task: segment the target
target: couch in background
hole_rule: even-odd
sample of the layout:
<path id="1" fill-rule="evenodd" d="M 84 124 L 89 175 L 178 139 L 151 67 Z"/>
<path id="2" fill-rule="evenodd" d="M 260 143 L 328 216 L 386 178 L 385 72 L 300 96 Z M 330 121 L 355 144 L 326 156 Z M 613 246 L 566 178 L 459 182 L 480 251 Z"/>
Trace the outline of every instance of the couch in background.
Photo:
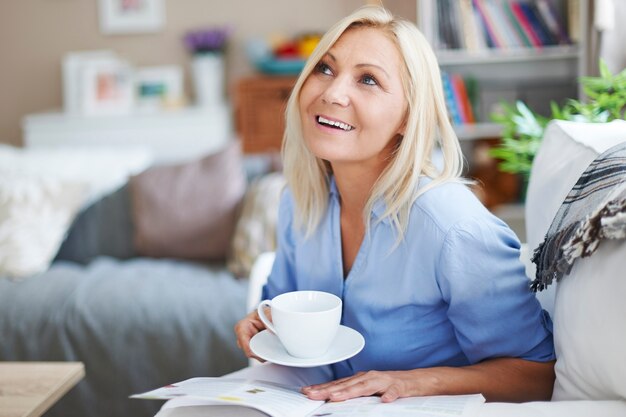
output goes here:
<path id="1" fill-rule="evenodd" d="M 139 154 L 74 151 L 28 151 L 0 148 L 0 238 L 0 259 L 0 361 L 83 361 L 87 376 L 49 411 L 47 416 L 153 416 L 162 402 L 130 400 L 129 395 L 195 376 L 219 376 L 246 366 L 246 359 L 237 346 L 232 326 L 246 314 L 247 278 L 253 257 L 273 247 L 278 198 L 284 182 L 279 174 L 265 174 L 268 165 L 253 158 L 242 158 L 235 142 L 215 154 L 174 166 L 149 167 L 149 161 Z M 107 184 L 96 188 L 94 181 Z"/>

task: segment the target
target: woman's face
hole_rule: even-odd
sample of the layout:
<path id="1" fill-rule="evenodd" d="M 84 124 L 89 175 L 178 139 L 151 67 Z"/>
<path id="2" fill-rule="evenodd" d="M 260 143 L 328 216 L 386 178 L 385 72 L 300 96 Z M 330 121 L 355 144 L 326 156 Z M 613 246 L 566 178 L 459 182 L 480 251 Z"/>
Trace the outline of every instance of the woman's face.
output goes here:
<path id="1" fill-rule="evenodd" d="M 354 28 L 345 32 L 321 60 L 302 86 L 299 101 L 303 134 L 307 146 L 317 157 L 330 161 L 334 168 L 340 164 L 365 164 L 383 171 L 395 146 L 396 135 L 403 133 L 407 105 L 401 80 L 401 56 L 396 46 L 381 30 L 373 28 Z"/>

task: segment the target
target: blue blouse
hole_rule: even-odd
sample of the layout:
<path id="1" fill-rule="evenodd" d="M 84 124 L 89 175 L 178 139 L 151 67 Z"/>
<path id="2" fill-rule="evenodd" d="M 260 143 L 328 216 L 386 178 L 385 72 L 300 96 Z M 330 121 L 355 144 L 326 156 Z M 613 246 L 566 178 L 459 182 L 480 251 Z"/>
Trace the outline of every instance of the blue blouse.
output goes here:
<path id="1" fill-rule="evenodd" d="M 348 376 L 360 371 L 375 370 L 402 370 L 438 366 L 464 366 L 495 357 L 516 357 L 536 361 L 548 361 L 555 358 L 550 319 L 529 289 L 529 282 L 519 258 L 520 243 L 508 226 L 486 209 L 466 186 L 456 183 L 442 184 L 421 195 L 413 204 L 404 241 L 393 250 L 397 237 L 394 226 L 386 219 L 378 221 L 386 206 L 381 202 L 375 205 L 370 220 L 370 234 L 365 236 L 348 276 L 343 276 L 340 224 L 340 202 L 335 183 L 331 181 L 328 210 L 314 234 L 307 238 L 294 224 L 294 201 L 289 189 L 283 193 L 279 209 L 278 246 L 275 263 L 263 293 L 264 298 L 272 298 L 282 293 L 297 290 L 320 290 L 335 294 L 343 300 L 342 324 L 360 332 L 365 337 L 365 347 L 357 356 L 332 366 L 336 378 Z"/>

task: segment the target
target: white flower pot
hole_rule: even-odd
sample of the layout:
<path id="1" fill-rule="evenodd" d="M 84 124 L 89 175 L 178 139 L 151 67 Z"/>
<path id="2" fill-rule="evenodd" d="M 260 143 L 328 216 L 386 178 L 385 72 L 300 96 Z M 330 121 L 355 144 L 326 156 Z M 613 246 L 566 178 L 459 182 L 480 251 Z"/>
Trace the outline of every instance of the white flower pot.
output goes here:
<path id="1" fill-rule="evenodd" d="M 195 91 L 197 105 L 204 107 L 222 103 L 224 99 L 224 87 L 225 83 L 224 68 L 224 56 L 220 53 L 206 53 L 194 55 L 192 62 L 192 74 Z"/>

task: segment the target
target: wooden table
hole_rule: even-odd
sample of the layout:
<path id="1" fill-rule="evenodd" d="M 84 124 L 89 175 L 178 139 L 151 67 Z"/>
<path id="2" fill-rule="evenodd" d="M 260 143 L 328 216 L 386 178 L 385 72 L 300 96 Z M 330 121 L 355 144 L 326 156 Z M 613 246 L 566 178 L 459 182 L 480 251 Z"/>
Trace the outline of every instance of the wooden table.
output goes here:
<path id="1" fill-rule="evenodd" d="M 39 417 L 46 411 L 78 382 L 85 376 L 84 365 L 80 362 L 0 362 L 0 417 Z"/>

